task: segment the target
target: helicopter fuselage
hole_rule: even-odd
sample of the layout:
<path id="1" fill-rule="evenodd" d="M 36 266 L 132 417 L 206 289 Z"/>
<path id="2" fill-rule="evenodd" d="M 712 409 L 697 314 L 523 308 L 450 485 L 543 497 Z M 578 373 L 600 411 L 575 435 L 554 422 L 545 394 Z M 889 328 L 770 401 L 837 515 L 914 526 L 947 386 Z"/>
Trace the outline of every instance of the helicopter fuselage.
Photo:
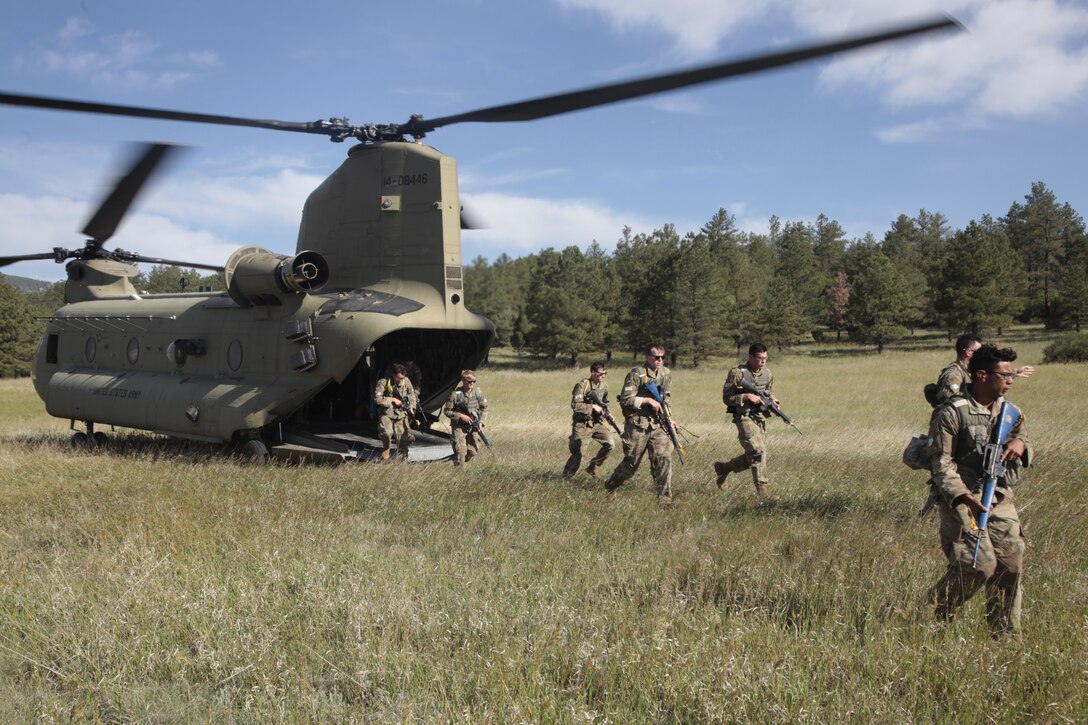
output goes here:
<path id="1" fill-rule="evenodd" d="M 427 147 L 407 142 L 356 147 L 338 170 L 312 193 L 305 206 L 296 256 L 278 255 L 258 247 L 242 247 L 226 263 L 227 292 L 140 295 L 131 285 L 134 267 L 107 259 L 69 261 L 65 305 L 49 320 L 34 363 L 34 385 L 51 415 L 76 421 L 131 427 L 196 440 L 231 441 L 270 437 L 274 426 L 322 423 L 349 428 L 374 415 L 368 404 L 373 385 L 393 361 L 413 360 L 423 373 L 421 401 L 424 410 L 436 410 L 459 380 L 461 368 L 477 366 L 486 356 L 494 335 L 494 324 L 464 307 L 460 247 L 460 210 L 454 161 Z"/>

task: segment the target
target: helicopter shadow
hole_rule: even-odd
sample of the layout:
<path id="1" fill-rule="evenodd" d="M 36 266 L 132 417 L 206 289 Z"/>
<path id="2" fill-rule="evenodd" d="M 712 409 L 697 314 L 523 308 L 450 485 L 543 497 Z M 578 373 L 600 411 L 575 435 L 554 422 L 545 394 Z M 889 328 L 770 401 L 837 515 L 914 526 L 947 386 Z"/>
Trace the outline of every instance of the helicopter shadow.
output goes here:
<path id="1" fill-rule="evenodd" d="M 107 436 L 97 439 L 91 438 L 81 443 L 57 434 L 42 434 L 11 436 L 0 439 L 0 444 L 7 444 L 23 450 L 28 454 L 47 452 L 60 457 L 95 455 L 101 454 L 131 460 L 156 461 L 183 460 L 188 463 L 207 463 L 219 461 L 245 461 L 239 450 L 220 444 L 192 441 L 137 433 L 120 436 Z"/>

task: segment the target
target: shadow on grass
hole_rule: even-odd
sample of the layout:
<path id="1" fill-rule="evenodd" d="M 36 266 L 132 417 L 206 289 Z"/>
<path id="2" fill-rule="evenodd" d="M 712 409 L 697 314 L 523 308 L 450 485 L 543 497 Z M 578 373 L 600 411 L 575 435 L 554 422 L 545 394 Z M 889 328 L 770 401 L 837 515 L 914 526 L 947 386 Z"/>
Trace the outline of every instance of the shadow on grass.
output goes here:
<path id="1" fill-rule="evenodd" d="M 808 494 L 797 497 L 785 497 L 778 501 L 770 501 L 758 498 L 746 491 L 727 494 L 731 498 L 721 516 L 726 519 L 741 516 L 753 516 L 767 519 L 788 517 L 813 516 L 826 520 L 833 520 L 850 513 L 855 513 L 865 507 L 856 500 L 843 494 Z"/>
<path id="2" fill-rule="evenodd" d="M 91 438 L 78 442 L 71 437 L 53 434 L 13 436 L 3 438 L 4 442 L 23 449 L 29 454 L 46 449 L 60 456 L 101 454 L 135 460 L 163 460 L 184 459 L 190 462 L 205 462 L 243 459 L 235 449 L 227 445 L 192 441 L 145 434 L 106 435 L 98 440 Z"/>

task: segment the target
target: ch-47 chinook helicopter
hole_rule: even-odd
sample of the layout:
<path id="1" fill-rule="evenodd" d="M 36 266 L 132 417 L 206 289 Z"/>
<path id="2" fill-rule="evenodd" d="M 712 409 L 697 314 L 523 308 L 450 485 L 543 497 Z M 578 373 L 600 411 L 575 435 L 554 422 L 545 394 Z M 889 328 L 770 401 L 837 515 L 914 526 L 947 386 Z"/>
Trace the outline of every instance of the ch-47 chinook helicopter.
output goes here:
<path id="1" fill-rule="evenodd" d="M 249 127 L 324 135 L 335 141 L 358 140 L 343 163 L 306 200 L 295 255 L 278 254 L 256 246 L 236 250 L 221 268 L 154 258 L 104 247 L 137 194 L 171 146 L 149 145 L 82 231 L 89 238 L 82 247 L 0 258 L 0 267 L 22 260 L 53 259 L 66 265 L 65 303 L 48 322 L 33 364 L 34 385 L 51 415 L 71 420 L 77 442 L 101 441 L 106 437 L 95 425 L 119 426 L 151 431 L 185 439 L 230 443 L 260 461 L 272 454 L 368 460 L 378 446 L 369 402 L 374 383 L 394 361 L 412 360 L 422 372 L 420 407 L 432 418 L 458 382 L 461 369 L 477 367 L 485 358 L 496 332 L 492 322 L 465 307 L 461 258 L 462 213 L 454 159 L 420 142 L 427 133 L 455 123 L 529 121 L 792 64 L 874 44 L 959 27 L 956 20 L 943 16 L 875 32 L 678 72 L 621 82 L 428 120 L 415 114 L 406 123 L 356 126 L 341 118 L 300 123 L 203 114 L 0 92 L 0 104 L 58 110 Z M 138 262 L 224 270 L 228 291 L 144 295 L 131 284 Z M 414 459 L 447 457 L 450 448 L 440 429 L 424 429 L 409 454 Z"/>

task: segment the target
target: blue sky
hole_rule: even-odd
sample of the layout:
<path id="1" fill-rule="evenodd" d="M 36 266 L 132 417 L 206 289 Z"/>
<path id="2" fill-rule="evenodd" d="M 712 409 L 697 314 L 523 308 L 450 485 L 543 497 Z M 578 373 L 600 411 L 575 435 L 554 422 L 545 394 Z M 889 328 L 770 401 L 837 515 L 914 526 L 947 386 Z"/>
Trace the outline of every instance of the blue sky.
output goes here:
<path id="1" fill-rule="evenodd" d="M 614 244 L 624 225 L 647 232 L 671 222 L 682 232 L 696 230 L 721 207 L 733 213 L 744 230 L 765 231 L 771 214 L 788 221 L 812 221 L 821 213 L 839 221 L 851 237 L 882 236 L 899 213 L 941 212 L 957 229 L 987 213 L 999 217 L 1041 180 L 1082 214 L 1087 214 L 1088 6 L 1077 0 L 954 0 L 931 6 L 888 0 L 672 0 L 514 0 L 501 4 L 464 0 L 314 5 L 192 0 L 181 3 L 52 0 L 47 3 L 6 3 L 0 11 L 0 91 L 300 122 L 345 115 L 355 123 L 405 121 L 412 112 L 434 117 L 710 62 L 842 33 L 854 34 L 939 8 L 961 20 L 970 32 L 899 44 L 794 68 L 538 121 L 506 124 L 459 124 L 430 133 L 425 142 L 458 159 L 462 197 L 490 227 L 464 235 L 465 258 L 526 255 L 547 246 Z M 255 243 L 286 254 L 294 250 L 301 208 L 309 191 L 340 164 L 348 146 L 301 134 L 0 107 L 0 256 L 82 245 L 80 230 L 134 141 L 170 141 L 191 147 L 140 200 L 111 245 L 150 255 L 221 265 L 236 247 Z M 43 261 L 5 268 L 12 274 L 59 280 L 62 266 Z"/>

